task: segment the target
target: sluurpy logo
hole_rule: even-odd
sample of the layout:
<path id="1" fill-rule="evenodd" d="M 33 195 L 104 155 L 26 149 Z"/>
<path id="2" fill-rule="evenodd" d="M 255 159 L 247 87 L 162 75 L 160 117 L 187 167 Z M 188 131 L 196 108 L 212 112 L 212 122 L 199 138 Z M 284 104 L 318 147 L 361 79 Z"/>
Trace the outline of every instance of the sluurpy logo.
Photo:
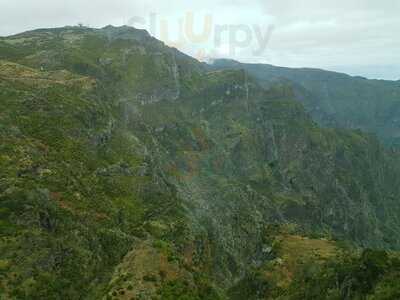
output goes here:
<path id="1" fill-rule="evenodd" d="M 262 25 L 256 24 L 222 24 L 217 22 L 215 17 L 211 14 L 197 15 L 193 12 L 188 11 L 183 15 L 175 20 L 152 13 L 145 17 L 136 16 L 129 19 L 127 25 L 140 28 L 145 29 L 155 37 L 161 40 L 171 47 L 175 47 L 182 50 L 189 50 L 191 55 L 201 60 L 205 60 L 221 56 L 226 56 L 232 58 L 243 52 L 253 56 L 260 56 L 264 55 L 270 41 L 275 26 L 271 24 Z"/>

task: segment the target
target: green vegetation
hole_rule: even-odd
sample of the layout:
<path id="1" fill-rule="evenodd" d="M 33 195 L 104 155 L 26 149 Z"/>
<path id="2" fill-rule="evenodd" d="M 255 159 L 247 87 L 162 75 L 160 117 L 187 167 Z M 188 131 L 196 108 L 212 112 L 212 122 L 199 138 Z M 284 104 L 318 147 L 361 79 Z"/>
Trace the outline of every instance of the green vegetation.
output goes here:
<path id="1" fill-rule="evenodd" d="M 112 127 L 112 108 L 96 100 L 95 89 L 87 87 L 91 80 L 65 73 L 63 78 L 6 62 L 0 66 L 2 75 L 0 100 L 2 118 L 0 135 L 1 139 L 1 222 L 2 292 L 18 299 L 77 299 L 91 293 L 101 292 L 101 284 L 106 284 L 114 267 L 130 249 L 138 230 L 159 201 L 172 204 L 179 210 L 179 204 L 172 190 L 157 191 L 148 175 L 137 175 L 137 169 L 144 165 L 151 170 L 152 166 L 146 163 L 146 157 L 137 153 L 142 146 L 129 141 L 123 133 Z M 98 282 L 98 286 L 91 285 L 94 279 Z"/>
<path id="2" fill-rule="evenodd" d="M 395 251 L 400 249 L 399 159 L 381 146 L 376 138 L 360 131 L 318 127 L 295 98 L 297 90 L 285 81 L 263 86 L 242 70 L 221 70 L 208 72 L 208 67 L 161 43 L 142 31 L 127 27 L 95 29 L 80 27 L 38 30 L 0 39 L 0 299 L 204 299 L 208 300 L 241 299 L 392 299 L 398 296 L 399 260 Z M 386 250 L 361 250 L 365 248 Z"/>
<path id="3" fill-rule="evenodd" d="M 354 256 L 348 254 L 344 257 L 328 262 L 320 268 L 310 272 L 310 267 L 304 268 L 295 280 L 290 290 L 291 294 L 289 299 L 374 299 L 396 299 L 400 296 L 399 292 L 400 282 L 400 271 L 399 258 L 390 256 L 387 252 L 367 249 L 363 251 L 360 255 Z"/>
<path id="4" fill-rule="evenodd" d="M 282 85 L 290 86 L 294 91 L 293 96 L 304 105 L 305 109 L 312 115 L 313 119 L 323 126 L 343 128 L 358 128 L 377 135 L 383 143 L 396 149 L 400 146 L 399 142 L 399 126 L 397 118 L 400 110 L 400 87 L 397 81 L 371 80 L 360 77 L 353 77 L 343 74 L 321 70 L 304 68 L 294 69 L 262 64 L 243 64 L 232 60 L 221 59 L 214 62 L 212 69 L 222 70 L 227 69 L 244 69 L 262 85 L 266 87 L 275 86 L 283 81 Z"/>

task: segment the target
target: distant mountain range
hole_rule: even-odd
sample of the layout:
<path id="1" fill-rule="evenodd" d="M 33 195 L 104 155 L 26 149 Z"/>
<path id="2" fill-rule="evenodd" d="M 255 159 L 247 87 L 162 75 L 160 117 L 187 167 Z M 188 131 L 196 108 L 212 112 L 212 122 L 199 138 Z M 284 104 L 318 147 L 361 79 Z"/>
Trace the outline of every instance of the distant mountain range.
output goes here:
<path id="1" fill-rule="evenodd" d="M 400 143 L 400 81 L 369 80 L 361 77 L 352 77 L 345 74 L 314 69 L 295 69 L 259 64 L 244 64 L 230 60 L 221 59 L 214 61 L 213 66 L 218 69 L 245 69 L 250 75 L 255 77 L 262 86 L 266 86 L 277 81 L 287 80 L 293 87 L 296 99 L 300 101 L 315 120 L 322 126 L 357 129 L 376 134 L 386 145 L 398 147 Z"/>

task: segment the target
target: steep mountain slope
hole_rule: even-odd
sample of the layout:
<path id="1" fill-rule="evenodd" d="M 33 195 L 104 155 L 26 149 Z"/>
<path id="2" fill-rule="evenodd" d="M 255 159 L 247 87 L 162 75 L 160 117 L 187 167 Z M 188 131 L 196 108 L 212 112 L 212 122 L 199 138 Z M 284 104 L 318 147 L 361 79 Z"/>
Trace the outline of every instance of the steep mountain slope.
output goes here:
<path id="1" fill-rule="evenodd" d="M 0 212 L 1 216 L 0 269 L 0 293 L 7 299 L 246 299 L 257 299 L 302 296 L 297 284 L 306 292 L 309 286 L 302 282 L 302 261 L 315 270 L 313 280 L 332 263 L 342 266 L 340 257 L 345 248 L 334 239 L 345 240 L 354 247 L 370 247 L 395 250 L 400 248 L 399 164 L 396 155 L 387 152 L 374 137 L 358 131 L 318 128 L 295 98 L 297 90 L 281 82 L 263 86 L 242 70 L 208 71 L 208 67 L 164 45 L 142 31 L 127 27 L 109 27 L 100 30 L 76 27 L 32 31 L 0 40 L 0 123 L 1 153 Z M 393 286 L 398 269 L 397 261 L 378 252 L 388 265 L 381 278 L 353 279 L 372 285 L 364 291 L 355 286 L 349 297 L 374 293 L 379 284 Z M 354 266 L 364 265 L 363 256 L 354 253 Z M 300 259 L 295 259 L 296 247 L 304 251 Z M 280 278 L 271 278 L 271 272 L 281 274 Z M 253 294 L 245 296 L 249 283 Z M 320 292 L 332 287 L 325 283 Z M 349 280 L 341 282 L 344 290 Z"/>
<path id="2" fill-rule="evenodd" d="M 352 77 L 345 74 L 338 73 L 315 69 L 294 69 L 262 64 L 244 64 L 234 61 L 221 59 L 214 62 L 211 68 L 222 69 L 244 69 L 257 79 L 260 84 L 268 86 L 272 82 L 284 79 L 291 81 L 297 93 L 297 99 L 300 100 L 316 121 L 323 126 L 358 129 L 377 134 L 382 141 L 390 146 L 399 146 L 400 130 L 400 86 L 398 81 L 370 80 L 360 77 Z"/>
<path id="3" fill-rule="evenodd" d="M 112 107 L 104 100 L 98 97 L 94 80 L 69 73 L 65 71 L 43 72 L 11 63 L 1 62 L 1 226 L 2 237 L 1 248 L 2 285 L 1 294 L 7 294 L 17 299 L 78 299 L 90 294 L 97 295 L 110 279 L 110 275 L 115 267 L 138 240 L 138 236 L 146 236 L 143 226 L 157 220 L 170 224 L 179 224 L 182 216 L 175 190 L 166 182 L 156 163 L 147 155 L 145 146 L 132 135 L 117 129 Z"/>

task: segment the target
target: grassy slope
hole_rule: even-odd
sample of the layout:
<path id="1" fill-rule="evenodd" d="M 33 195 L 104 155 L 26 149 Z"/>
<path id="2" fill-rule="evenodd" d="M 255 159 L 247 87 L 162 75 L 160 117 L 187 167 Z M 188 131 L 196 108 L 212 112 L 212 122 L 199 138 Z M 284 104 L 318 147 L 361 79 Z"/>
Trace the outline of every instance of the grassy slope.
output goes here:
<path id="1" fill-rule="evenodd" d="M 156 158 L 150 155 L 146 145 L 128 130 L 130 115 L 120 112 L 120 107 L 130 108 L 123 97 L 125 90 L 136 91 L 155 98 L 164 96 L 153 92 L 155 84 L 162 84 L 164 89 L 168 89 L 171 82 L 167 76 L 145 71 L 157 68 L 154 64 L 162 68 L 164 58 L 168 62 L 175 58 L 169 52 L 156 63 L 133 45 L 122 40 L 112 42 L 106 33 L 93 34 L 91 30 L 76 29 L 74 30 L 37 31 L 12 38 L 5 43 L 10 50 L 2 51 L 1 57 L 31 66 L 1 61 L 1 173 L 1 233 L 1 296 L 14 299 L 70 299 L 112 297 L 118 288 L 118 295 L 123 296 L 119 282 L 120 272 L 116 268 L 128 253 L 135 253 L 145 241 L 150 241 L 151 249 L 159 249 L 154 245 L 165 245 L 173 262 L 169 267 L 183 269 L 184 259 L 176 260 L 179 251 L 186 250 L 186 218 L 182 214 L 175 190 L 166 180 Z M 215 293 L 208 286 L 207 279 L 191 277 L 192 287 L 182 292 L 182 280 L 168 280 L 162 293 L 166 295 L 187 294 L 196 297 Z M 155 265 L 143 277 L 159 276 L 159 266 Z M 124 47 L 137 49 L 125 60 L 121 51 Z M 149 39 L 148 49 L 158 51 L 158 42 Z M 140 102 L 144 96 L 130 92 L 130 100 Z M 127 291 L 132 279 L 124 277 Z M 137 82 L 147 80 L 149 84 L 137 87 Z M 127 63 L 127 70 L 119 69 L 122 63 Z M 195 274 L 198 270 L 190 270 L 183 274 Z M 22 47 L 24 43 L 24 54 L 17 51 Z M 135 292 L 140 293 L 139 286 L 135 286 Z M 100 51 L 107 46 L 108 52 Z M 171 89 L 176 88 L 173 81 Z M 190 264 L 184 263 L 190 269 Z"/>
<path id="2" fill-rule="evenodd" d="M 171 212 L 175 221 L 179 219 L 179 204 L 173 190 L 166 186 L 143 153 L 145 148 L 136 138 L 115 127 L 111 108 L 98 100 L 94 80 L 69 73 L 48 73 L 5 62 L 0 62 L 1 76 L 1 179 L 1 230 L 2 234 L 1 253 L 2 292 L 17 298 L 42 299 L 62 298 L 77 299 L 97 290 L 107 283 L 115 266 L 131 248 L 137 236 L 143 235 L 143 223 L 152 219 L 167 219 Z M 161 217 L 158 209 L 167 205 L 177 208 L 172 211 L 164 211 Z"/>
<path id="3" fill-rule="evenodd" d="M 230 298 L 235 300 L 244 299 L 254 300 L 259 299 L 279 299 L 283 300 L 312 299 L 372 299 L 376 300 L 391 299 L 397 299 L 399 295 L 400 255 L 393 253 L 389 254 L 383 251 L 369 249 L 356 251 L 348 245 L 325 239 L 318 239 L 302 236 L 292 228 L 271 226 L 265 233 L 267 238 L 273 240 L 273 247 L 268 249 L 270 257 L 269 261 L 251 272 L 229 291 Z"/>

